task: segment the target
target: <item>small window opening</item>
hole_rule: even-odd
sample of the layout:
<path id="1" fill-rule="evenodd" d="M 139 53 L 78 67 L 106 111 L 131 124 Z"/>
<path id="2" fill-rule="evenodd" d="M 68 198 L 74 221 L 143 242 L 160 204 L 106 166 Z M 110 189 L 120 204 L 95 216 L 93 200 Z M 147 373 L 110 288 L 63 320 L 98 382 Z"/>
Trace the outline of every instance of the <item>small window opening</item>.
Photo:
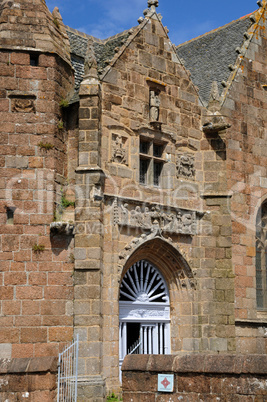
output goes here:
<path id="1" fill-rule="evenodd" d="M 139 183 L 147 185 L 153 185 L 157 187 L 161 186 L 161 178 L 164 165 L 163 157 L 164 151 L 166 144 L 161 143 L 148 138 L 140 138 L 140 144 L 139 148 L 140 152 L 140 161 L 139 170 L 140 168 Z"/>
<path id="2" fill-rule="evenodd" d="M 149 153 L 149 144 L 150 146 L 149 142 L 145 141 L 140 141 L 140 153 L 147 154 Z"/>
<path id="3" fill-rule="evenodd" d="M 160 179 L 163 166 L 163 163 L 160 162 L 160 163 L 154 161 L 154 171 L 153 169 L 154 177 L 154 186 L 159 186 L 160 184 Z"/>
<path id="4" fill-rule="evenodd" d="M 163 153 L 163 147 L 162 145 L 154 144 L 153 145 L 153 155 L 154 157 L 158 157 L 161 158 Z"/>
<path id="5" fill-rule="evenodd" d="M 7 224 L 9 225 L 13 225 L 14 223 L 14 209 L 9 208 L 8 207 L 6 211 L 7 217 Z"/>
<path id="6" fill-rule="evenodd" d="M 140 159 L 140 183 L 142 184 L 146 184 L 147 182 L 147 177 L 149 165 L 149 161 L 145 159 Z"/>
<path id="7" fill-rule="evenodd" d="M 38 66 L 39 59 L 39 55 L 34 53 L 35 54 L 30 54 L 30 65 L 33 66 Z"/>

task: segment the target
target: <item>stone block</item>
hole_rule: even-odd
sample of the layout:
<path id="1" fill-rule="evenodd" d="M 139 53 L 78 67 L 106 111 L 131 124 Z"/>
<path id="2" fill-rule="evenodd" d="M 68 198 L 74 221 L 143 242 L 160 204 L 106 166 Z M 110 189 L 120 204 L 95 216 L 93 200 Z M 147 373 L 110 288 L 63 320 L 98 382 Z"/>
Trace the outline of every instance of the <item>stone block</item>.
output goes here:
<path id="1" fill-rule="evenodd" d="M 12 345 L 7 343 L 3 343 L 5 344 L 0 344 L 0 355 L 2 359 L 10 359 L 11 357 L 12 349 Z"/>
<path id="2" fill-rule="evenodd" d="M 205 394 L 209 394 L 210 392 L 210 378 L 202 375 L 187 376 L 181 375 L 177 378 L 177 388 L 179 392 L 188 393 L 194 392 L 196 393 Z"/>
<path id="3" fill-rule="evenodd" d="M 75 300 L 82 300 L 99 299 L 100 297 L 100 287 L 98 286 L 83 286 L 79 285 L 81 286 L 76 286 L 74 290 L 74 294 Z"/>
<path id="4" fill-rule="evenodd" d="M 221 338 L 211 338 L 210 341 L 210 347 L 212 351 L 219 352 L 226 352 L 228 350 L 227 345 L 227 339 Z"/>

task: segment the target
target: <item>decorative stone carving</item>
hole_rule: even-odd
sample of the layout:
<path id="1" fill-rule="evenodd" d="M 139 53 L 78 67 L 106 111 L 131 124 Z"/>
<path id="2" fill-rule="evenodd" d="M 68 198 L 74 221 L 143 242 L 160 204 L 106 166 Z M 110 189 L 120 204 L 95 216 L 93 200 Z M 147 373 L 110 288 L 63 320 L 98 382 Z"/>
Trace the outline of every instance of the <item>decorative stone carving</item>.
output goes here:
<path id="1" fill-rule="evenodd" d="M 50 227 L 51 233 L 56 234 L 61 234 L 70 235 L 74 234 L 74 225 L 73 223 L 65 222 L 52 222 L 50 225 Z"/>
<path id="2" fill-rule="evenodd" d="M 97 69 L 97 63 L 96 59 L 94 55 L 93 45 L 93 41 L 89 39 L 88 43 L 87 48 L 84 65 L 84 80 L 89 79 L 95 78 L 96 79 L 98 78 Z"/>
<path id="3" fill-rule="evenodd" d="M 127 165 L 128 163 L 128 155 L 127 142 L 127 138 L 120 135 L 114 134 L 112 134 L 112 156 L 111 161 L 113 162 Z"/>
<path id="4" fill-rule="evenodd" d="M 17 112 L 28 113 L 35 112 L 35 108 L 34 101 L 33 99 L 25 98 L 13 98 L 12 101 L 12 110 L 13 112 Z"/>
<path id="5" fill-rule="evenodd" d="M 148 0 L 148 7 L 151 8 L 152 11 L 155 11 L 155 8 L 159 6 L 159 1 L 157 0 Z"/>
<path id="6" fill-rule="evenodd" d="M 103 193 L 102 186 L 100 184 L 96 184 L 94 185 L 93 185 L 90 195 L 91 199 L 94 199 L 96 201 L 101 201 L 103 198 Z"/>
<path id="7" fill-rule="evenodd" d="M 160 101 L 159 94 L 160 92 L 156 90 L 150 90 L 150 120 L 154 122 L 155 122 L 159 120 L 159 113 Z"/>
<path id="8" fill-rule="evenodd" d="M 130 318 L 148 318 L 150 319 L 154 317 L 157 318 L 161 317 L 162 318 L 168 319 L 169 314 L 169 310 L 168 308 L 160 310 L 146 309 L 130 310 L 127 315 L 129 319 Z"/>
<path id="9" fill-rule="evenodd" d="M 203 117 L 203 124 L 202 128 L 205 134 L 214 134 L 227 129 L 231 127 L 231 125 L 226 122 L 224 116 L 220 115 L 218 111 L 213 114 L 207 114 L 209 115 Z"/>
<path id="10" fill-rule="evenodd" d="M 196 233 L 197 229 L 196 213 L 193 211 L 178 210 L 164 211 L 159 205 L 150 207 L 146 206 L 142 208 L 138 206 L 132 208 L 126 203 L 122 203 L 118 205 L 117 201 L 113 204 L 114 210 L 114 222 L 122 226 L 126 226 L 144 229 L 151 230 L 151 235 L 161 235 L 161 232 L 175 233 L 179 234 L 179 233 L 192 235 Z"/>
<path id="11" fill-rule="evenodd" d="M 193 154 L 188 154 L 190 153 L 185 154 L 180 153 L 178 156 L 176 164 L 177 178 L 182 177 L 186 179 L 194 179 L 195 177 L 195 158 Z"/>
<path id="12" fill-rule="evenodd" d="M 186 273 L 184 270 L 180 270 L 176 276 L 177 284 L 180 288 L 189 290 L 190 289 L 196 289 L 197 285 L 197 282 L 193 275 L 192 271 Z"/>

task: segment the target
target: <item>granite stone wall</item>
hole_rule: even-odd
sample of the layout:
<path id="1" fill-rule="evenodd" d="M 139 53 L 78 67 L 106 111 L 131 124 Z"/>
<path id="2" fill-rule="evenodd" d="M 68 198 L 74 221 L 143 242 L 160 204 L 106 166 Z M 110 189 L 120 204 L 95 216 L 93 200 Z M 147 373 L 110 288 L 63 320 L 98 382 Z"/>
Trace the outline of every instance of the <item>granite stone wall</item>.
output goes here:
<path id="1" fill-rule="evenodd" d="M 65 344 L 72 339 L 73 331 L 72 303 L 73 293 L 73 256 L 73 236 L 50 231 L 50 224 L 56 219 L 68 173 L 67 150 L 73 148 L 75 129 L 68 143 L 66 114 L 60 104 L 63 99 L 67 99 L 73 84 L 73 75 L 68 52 L 68 43 L 60 26 L 60 19 L 57 27 L 44 2 L 32 1 L 20 1 L 15 4 L 2 2 L 0 12 L 0 113 L 1 117 L 0 140 L 0 260 L 1 271 L 0 302 L 1 317 L 0 356 L 8 359 L 27 358 L 41 358 L 45 356 L 56 356 Z M 12 38 L 6 35 L 7 30 L 14 33 Z"/>
<path id="2" fill-rule="evenodd" d="M 127 356 L 123 363 L 122 372 L 123 401 L 128 402 L 159 401 L 163 402 L 182 401 L 219 401 L 227 402 L 231 401 L 262 402 L 266 400 L 267 396 L 267 378 L 266 373 L 267 361 L 266 356 L 258 355 L 241 355 L 237 356 L 227 355 L 192 355 L 176 356 L 172 355 L 160 356 L 138 356 Z M 174 374 L 174 390 L 172 393 L 158 392 L 158 374 Z"/>
<path id="3" fill-rule="evenodd" d="M 4 359 L 0 359 L 0 401 L 29 401 L 40 402 L 42 401 L 51 402 L 56 400 L 57 372 L 57 358 L 49 357 L 38 358 L 24 358 Z"/>

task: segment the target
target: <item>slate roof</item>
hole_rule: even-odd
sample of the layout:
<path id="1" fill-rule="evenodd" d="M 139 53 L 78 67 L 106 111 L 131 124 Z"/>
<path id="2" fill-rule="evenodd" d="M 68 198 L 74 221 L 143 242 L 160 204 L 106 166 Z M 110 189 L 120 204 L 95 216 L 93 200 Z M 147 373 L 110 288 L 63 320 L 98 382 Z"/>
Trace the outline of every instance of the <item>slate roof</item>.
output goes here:
<path id="1" fill-rule="evenodd" d="M 75 92 L 73 98 L 71 99 L 71 103 L 79 101 L 79 88 L 83 78 L 84 72 L 84 61 L 86 54 L 88 43 L 89 40 L 93 42 L 93 47 L 97 63 L 99 73 L 101 73 L 106 66 L 109 61 L 113 58 L 116 52 L 116 48 L 120 48 L 128 38 L 129 34 L 128 30 L 106 39 L 107 40 L 101 40 L 94 37 L 85 34 L 66 26 L 66 30 L 69 38 L 71 50 L 71 59 L 72 65 L 75 71 Z"/>
<path id="2" fill-rule="evenodd" d="M 190 71 L 192 80 L 199 89 L 199 95 L 206 107 L 208 103 L 211 87 L 213 81 L 217 81 L 220 94 L 223 90 L 222 81 L 227 81 L 230 74 L 229 65 L 234 65 L 237 58 L 236 48 L 241 47 L 245 39 L 244 34 L 252 24 L 248 15 L 217 29 L 187 42 L 176 47 L 178 55 L 183 62 L 186 68 Z"/>

